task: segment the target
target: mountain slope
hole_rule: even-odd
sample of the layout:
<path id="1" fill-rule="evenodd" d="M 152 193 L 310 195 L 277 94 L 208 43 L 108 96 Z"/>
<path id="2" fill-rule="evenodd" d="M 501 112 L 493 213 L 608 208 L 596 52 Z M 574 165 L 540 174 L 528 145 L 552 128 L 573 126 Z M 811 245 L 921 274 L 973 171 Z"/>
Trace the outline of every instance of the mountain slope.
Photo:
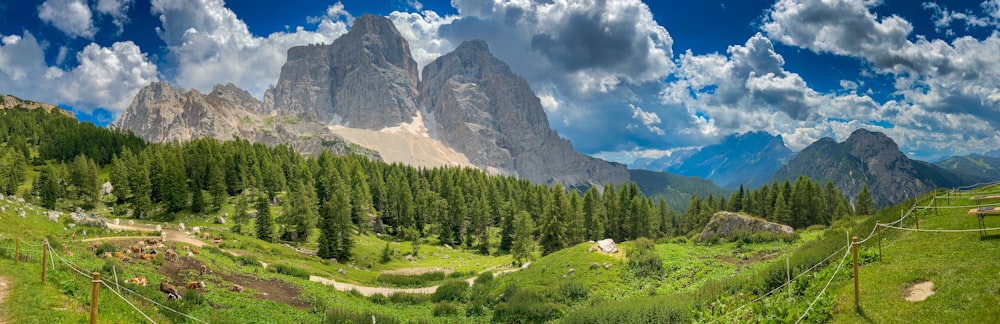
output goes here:
<path id="1" fill-rule="evenodd" d="M 53 109 L 69 117 L 74 117 L 74 115 L 70 112 L 53 105 L 21 99 L 12 95 L 6 95 L 1 97 L 0 98 L 0 110 L 7 109 L 23 108 L 26 109 L 43 109 L 47 112 L 51 112 Z"/>
<path id="2" fill-rule="evenodd" d="M 537 183 L 596 184 L 623 182 L 629 177 L 625 166 L 586 156 L 574 151 L 569 141 L 561 138 L 551 129 L 539 99 L 524 79 L 514 74 L 507 65 L 492 55 L 486 43 L 481 40 L 465 41 L 452 52 L 437 59 L 424 68 L 420 87 L 420 104 L 427 109 L 427 116 L 433 120 L 432 132 L 447 145 L 464 154 L 475 165 L 505 174 L 514 174 Z"/>
<path id="3" fill-rule="evenodd" d="M 1000 180 L 1000 158 L 984 155 L 972 154 L 972 155 L 952 157 L 948 159 L 934 163 L 937 166 L 956 173 L 962 174 L 967 176 L 986 179 L 990 181 L 995 181 Z"/>
<path id="4" fill-rule="evenodd" d="M 853 200 L 861 190 L 862 186 L 867 183 L 878 206 L 884 206 L 900 202 L 908 198 L 912 198 L 940 187 L 955 187 L 978 182 L 979 179 L 951 172 L 929 163 L 910 159 L 903 154 L 893 140 L 884 134 L 863 129 L 858 129 L 852 133 L 846 141 L 838 143 L 829 138 L 824 138 L 805 148 L 775 174 L 774 179 L 780 181 L 787 179 L 793 180 L 799 176 L 804 175 L 822 183 L 832 181 L 835 186 L 848 197 Z"/>
<path id="5" fill-rule="evenodd" d="M 707 179 L 677 175 L 667 172 L 663 172 L 644 170 L 629 170 L 632 181 L 634 181 L 642 193 L 650 197 L 660 196 L 664 198 L 669 206 L 675 210 L 683 212 L 687 209 L 691 196 L 694 195 L 701 197 L 706 197 L 710 194 L 717 196 L 725 195 L 727 191 L 719 187 Z"/>
<path id="6" fill-rule="evenodd" d="M 725 188 L 737 188 L 741 185 L 746 185 L 750 187 L 757 187 L 766 183 L 781 166 L 784 161 L 793 155 L 792 151 L 786 147 L 780 135 L 774 136 L 762 131 L 727 136 L 719 144 L 706 146 L 682 162 L 667 169 L 668 171 L 682 175 L 706 178 Z"/>
<path id="7" fill-rule="evenodd" d="M 338 153 L 353 153 L 379 158 L 376 152 L 353 145 L 326 130 L 324 125 L 295 119 L 260 115 L 254 112 L 262 105 L 247 92 L 231 84 L 215 86 L 210 94 L 202 94 L 195 90 L 175 89 L 167 82 L 157 82 L 143 88 L 120 118 L 108 126 L 112 128 L 129 130 L 138 136 L 151 142 L 185 141 L 202 137 L 210 137 L 222 140 L 229 140 L 237 137 L 272 145 L 281 143 L 290 144 L 302 153 L 317 153 L 323 149 Z"/>
<path id="8" fill-rule="evenodd" d="M 669 155 L 665 155 L 655 158 L 638 158 L 629 165 L 629 169 L 639 169 L 653 171 L 665 171 L 672 167 L 680 164 L 700 150 L 696 148 L 692 148 L 688 149 L 682 149 L 673 151 Z"/>

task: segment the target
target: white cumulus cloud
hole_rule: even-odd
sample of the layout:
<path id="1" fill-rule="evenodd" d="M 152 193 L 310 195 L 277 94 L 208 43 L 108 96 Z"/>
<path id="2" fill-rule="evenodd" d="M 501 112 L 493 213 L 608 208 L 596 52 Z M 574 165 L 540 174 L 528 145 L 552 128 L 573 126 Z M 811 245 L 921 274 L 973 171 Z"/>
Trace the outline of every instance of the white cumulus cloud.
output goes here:
<path id="1" fill-rule="evenodd" d="M 157 27 L 157 34 L 167 44 L 169 60 L 175 68 L 167 72 L 177 84 L 183 87 L 207 91 L 217 84 L 232 83 L 261 98 L 265 90 L 277 81 L 281 67 L 285 62 L 288 49 L 293 46 L 323 43 L 329 43 L 347 31 L 346 22 L 331 19 L 352 17 L 339 2 L 331 6 L 326 16 L 319 18 L 315 31 L 300 26 L 289 32 L 275 32 L 264 37 L 251 34 L 246 24 L 220 0 L 153 0 L 151 12 L 161 21 L 161 27 Z"/>
<path id="2" fill-rule="evenodd" d="M 92 21 L 92 12 L 85 1 L 77 0 L 47 0 L 38 7 L 38 17 L 44 22 L 50 24 L 64 33 L 69 36 L 74 37 L 92 38 L 97 30 Z"/>

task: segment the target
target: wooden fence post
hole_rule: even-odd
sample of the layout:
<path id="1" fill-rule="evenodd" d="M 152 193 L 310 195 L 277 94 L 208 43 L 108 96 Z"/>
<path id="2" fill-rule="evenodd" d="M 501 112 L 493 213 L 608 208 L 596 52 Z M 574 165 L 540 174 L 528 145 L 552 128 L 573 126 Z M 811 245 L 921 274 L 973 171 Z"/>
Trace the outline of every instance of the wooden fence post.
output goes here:
<path id="1" fill-rule="evenodd" d="M 883 252 L 882 247 L 881 232 L 881 228 L 880 221 L 876 221 L 876 230 L 878 243 L 879 249 L 879 260 L 881 263 L 882 259 L 882 256 Z"/>
<path id="2" fill-rule="evenodd" d="M 916 229 L 920 230 L 919 223 L 919 219 L 920 213 L 914 213 L 915 223 Z"/>
<path id="3" fill-rule="evenodd" d="M 17 237 L 15 237 L 15 264 L 18 264 L 19 262 L 19 236 Z"/>
<path id="4" fill-rule="evenodd" d="M 856 236 L 852 238 L 853 262 L 854 268 L 854 281 L 855 303 L 855 308 L 859 310 L 859 283 L 858 272 L 859 268 L 858 259 L 858 239 Z"/>
<path id="5" fill-rule="evenodd" d="M 100 272 L 93 272 L 92 287 L 92 294 L 90 312 L 90 324 L 97 324 L 97 309 L 99 298 L 100 276 Z"/>
<path id="6" fill-rule="evenodd" d="M 43 251 L 43 256 L 41 265 L 42 267 L 41 276 L 42 274 L 42 283 L 44 286 L 46 279 L 46 267 L 47 259 L 48 243 L 47 239 L 45 240 L 44 240 L 42 245 Z"/>

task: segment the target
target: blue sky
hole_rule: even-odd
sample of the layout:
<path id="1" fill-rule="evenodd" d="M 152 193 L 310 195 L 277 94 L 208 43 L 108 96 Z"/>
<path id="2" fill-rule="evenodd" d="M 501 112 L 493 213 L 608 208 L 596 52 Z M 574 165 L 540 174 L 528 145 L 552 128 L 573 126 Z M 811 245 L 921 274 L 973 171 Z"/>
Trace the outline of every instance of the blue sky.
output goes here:
<path id="1" fill-rule="evenodd" d="M 889 134 L 910 157 L 933 160 L 945 156 L 987 152 L 1000 145 L 1000 0 L 959 1 L 845 0 L 710 1 L 570 0 L 531 1 L 489 0 L 295 1 L 164 0 L 15 0 L 0 2 L 0 92 L 70 108 L 81 119 L 104 125 L 121 115 L 139 88 L 159 80 L 205 92 L 217 83 L 233 83 L 259 97 L 276 81 L 287 47 L 330 42 L 349 30 L 353 18 L 368 13 L 389 17 L 408 41 L 416 59 L 422 66 L 471 38 L 485 39 L 494 53 L 531 84 L 546 110 L 551 126 L 585 153 L 621 162 L 663 155 L 677 149 L 714 144 L 722 137 L 757 129 L 780 135 L 796 151 L 825 136 L 841 140 L 860 126 Z"/>

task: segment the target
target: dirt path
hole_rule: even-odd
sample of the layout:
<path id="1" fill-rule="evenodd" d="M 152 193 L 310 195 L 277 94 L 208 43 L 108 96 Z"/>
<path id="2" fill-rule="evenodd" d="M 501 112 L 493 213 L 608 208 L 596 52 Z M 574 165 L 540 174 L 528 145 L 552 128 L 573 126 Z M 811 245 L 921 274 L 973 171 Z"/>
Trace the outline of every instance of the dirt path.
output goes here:
<path id="1" fill-rule="evenodd" d="M 9 279 L 5 277 L 0 277 L 0 305 L 4 304 L 5 299 L 8 294 L 10 289 L 9 286 Z M 6 323 L 6 319 L 0 314 L 0 324 Z"/>
<path id="2" fill-rule="evenodd" d="M 180 242 L 190 244 L 199 247 L 205 246 L 204 242 L 196 238 L 190 236 L 180 231 L 172 229 L 162 229 L 162 232 L 166 234 L 166 241 Z M 116 225 L 109 222 L 107 225 L 108 228 L 114 230 L 124 230 L 148 232 L 155 232 L 156 230 L 155 226 L 145 225 Z M 112 239 L 116 237 L 106 237 L 104 238 L 97 238 L 82 240 L 85 241 L 107 239 Z"/>
<path id="3" fill-rule="evenodd" d="M 375 294 L 381 294 L 387 296 L 397 293 L 434 294 L 440 285 L 416 288 L 398 288 L 361 286 L 347 283 L 341 283 L 331 279 L 317 276 L 310 276 L 308 280 L 315 282 L 321 283 L 328 286 L 333 286 L 335 290 L 346 291 L 356 290 L 365 296 L 371 296 Z M 520 269 L 509 269 L 500 271 L 494 272 L 494 276 L 519 270 Z M 475 277 L 466 280 L 470 286 L 474 285 Z"/>

